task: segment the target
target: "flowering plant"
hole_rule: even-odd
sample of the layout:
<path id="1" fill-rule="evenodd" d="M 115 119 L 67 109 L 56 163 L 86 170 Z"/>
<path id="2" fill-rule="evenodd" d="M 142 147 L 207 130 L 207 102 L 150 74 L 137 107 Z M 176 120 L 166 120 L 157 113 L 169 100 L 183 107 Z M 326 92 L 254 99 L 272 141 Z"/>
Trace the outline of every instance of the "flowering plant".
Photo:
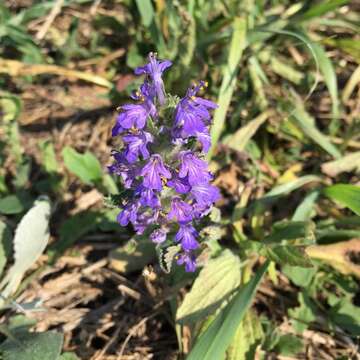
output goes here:
<path id="1" fill-rule="evenodd" d="M 215 103 L 197 96 L 198 92 L 206 87 L 206 83 L 202 81 L 190 87 L 182 99 L 166 94 L 161 74 L 173 64 L 169 60 L 159 61 L 154 53 L 149 53 L 149 63 L 134 70 L 137 75 L 146 74 L 145 79 L 139 90 L 131 96 L 136 103 L 122 106 L 115 125 L 112 130 L 112 136 L 120 136 L 122 141 L 121 149 L 113 151 L 114 162 L 109 168 L 112 173 L 120 176 L 127 191 L 123 193 L 120 213 L 117 218 L 120 225 L 125 226 L 131 223 L 137 234 L 148 234 L 150 239 L 160 248 L 176 245 L 175 256 L 179 265 L 184 264 L 186 271 L 193 272 L 196 268 L 196 251 L 199 247 L 199 226 L 201 219 L 209 213 L 214 203 L 220 196 L 217 188 L 210 183 L 213 177 L 204 158 L 211 145 L 209 130 L 211 119 L 210 111 L 218 106 Z"/>

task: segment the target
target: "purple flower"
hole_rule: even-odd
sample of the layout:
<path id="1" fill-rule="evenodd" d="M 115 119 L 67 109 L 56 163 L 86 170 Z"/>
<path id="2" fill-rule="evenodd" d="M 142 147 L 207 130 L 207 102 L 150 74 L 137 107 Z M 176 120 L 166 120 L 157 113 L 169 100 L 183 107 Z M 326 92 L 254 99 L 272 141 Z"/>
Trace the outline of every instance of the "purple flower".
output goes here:
<path id="1" fill-rule="evenodd" d="M 218 188 L 208 183 L 200 183 L 193 186 L 190 193 L 192 198 L 196 200 L 197 204 L 201 206 L 201 207 L 205 207 L 210 206 L 220 198 L 220 194 Z"/>
<path id="2" fill-rule="evenodd" d="M 142 168 L 140 175 L 144 177 L 143 186 L 150 189 L 158 190 L 162 190 L 162 184 L 161 177 L 168 179 L 170 179 L 171 175 L 170 171 L 166 168 L 160 155 L 154 153 L 151 157 L 147 164 Z"/>
<path id="3" fill-rule="evenodd" d="M 135 178 L 139 175 L 140 175 L 140 170 L 137 166 L 133 164 L 129 164 L 125 157 L 123 153 L 121 153 L 114 151 L 112 154 L 115 160 L 115 162 L 113 165 L 109 166 L 109 171 L 112 173 L 119 175 L 122 179 L 124 183 L 124 187 L 128 189 L 131 188 Z"/>
<path id="4" fill-rule="evenodd" d="M 153 231 L 150 236 L 151 241 L 152 241 L 157 244 L 162 243 L 166 240 L 167 235 L 167 231 L 163 230 L 165 229 L 160 228 Z"/>
<path id="5" fill-rule="evenodd" d="M 126 205 L 125 206 L 122 211 L 118 214 L 117 219 L 118 222 L 123 226 L 127 226 L 129 222 L 134 223 L 136 222 L 138 214 L 139 204 L 140 203 L 134 202 Z"/>
<path id="6" fill-rule="evenodd" d="M 167 186 L 168 186 L 174 189 L 177 193 L 182 194 L 186 194 L 190 191 L 191 187 L 188 182 L 186 178 L 181 178 L 174 172 L 172 175 L 172 179 L 167 182 Z"/>
<path id="7" fill-rule="evenodd" d="M 143 206 L 147 206 L 152 208 L 156 208 L 160 206 L 160 201 L 155 191 L 151 189 L 149 189 L 140 184 L 136 189 L 135 188 L 134 194 L 139 197 L 140 204 Z"/>
<path id="8" fill-rule="evenodd" d="M 143 131 L 136 134 L 129 134 L 122 137 L 123 141 L 127 146 L 123 153 L 125 157 L 129 163 L 133 163 L 138 160 L 140 153 L 144 159 L 150 158 L 149 152 L 147 148 L 148 143 L 153 141 L 153 137 L 150 133 Z"/>
<path id="9" fill-rule="evenodd" d="M 181 254 L 178 259 L 177 262 L 178 265 L 185 265 L 185 268 L 186 272 L 195 272 L 196 270 L 196 260 L 194 255 L 190 253 L 186 252 L 182 254 Z"/>
<path id="10" fill-rule="evenodd" d="M 191 221 L 192 219 L 192 206 L 187 203 L 184 201 L 179 197 L 173 197 L 173 198 L 171 202 L 171 208 L 168 214 L 168 219 L 170 220 L 175 218 L 175 219 L 181 223 L 185 223 Z"/>
<path id="11" fill-rule="evenodd" d="M 194 185 L 206 182 L 210 180 L 211 176 L 208 170 L 208 167 L 206 162 L 202 160 L 197 157 L 190 151 L 181 152 L 179 157 L 181 162 L 180 166 L 179 177 L 184 178 L 188 175 L 188 181 L 190 185 Z"/>
<path id="12" fill-rule="evenodd" d="M 193 136 L 201 143 L 203 152 L 207 152 L 210 147 L 210 140 L 209 131 L 207 126 L 210 124 L 211 116 L 209 110 L 215 109 L 217 105 L 210 101 L 195 96 L 200 89 L 204 88 L 205 84 L 204 82 L 200 82 L 199 84 L 188 89 L 186 96 L 182 99 L 181 99 L 176 108 L 175 113 L 175 118 L 173 132 L 173 136 L 185 138 Z"/>
<path id="13" fill-rule="evenodd" d="M 118 115 L 116 124 L 112 130 L 112 136 L 116 136 L 125 130 L 129 129 L 134 127 L 138 129 L 142 129 L 145 127 L 147 119 L 149 115 L 149 112 L 147 108 L 144 104 L 128 104 L 121 107 L 122 112 Z"/>
<path id="14" fill-rule="evenodd" d="M 172 65 L 172 62 L 168 60 L 162 61 L 158 61 L 156 58 L 156 54 L 150 52 L 149 57 L 149 63 L 144 66 L 135 69 L 135 75 L 145 74 L 149 75 L 153 83 L 154 89 L 161 106 L 165 103 L 165 94 L 164 85 L 161 77 L 164 71 Z"/>
<path id="15" fill-rule="evenodd" d="M 175 237 L 175 238 L 177 242 L 181 242 L 182 249 L 186 251 L 193 250 L 199 247 L 199 243 L 196 241 L 196 237 L 199 235 L 193 226 L 189 224 L 184 224 L 186 225 L 180 225 L 180 227 Z"/>

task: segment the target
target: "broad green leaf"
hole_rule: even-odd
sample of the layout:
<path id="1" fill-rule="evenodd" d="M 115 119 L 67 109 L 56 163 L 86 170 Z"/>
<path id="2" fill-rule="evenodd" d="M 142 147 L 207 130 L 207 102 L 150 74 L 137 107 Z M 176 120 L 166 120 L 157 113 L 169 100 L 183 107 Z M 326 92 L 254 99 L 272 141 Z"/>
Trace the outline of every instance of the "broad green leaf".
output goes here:
<path id="1" fill-rule="evenodd" d="M 281 355 L 288 356 L 295 355 L 302 351 L 302 350 L 304 346 L 300 338 L 296 337 L 295 335 L 289 334 L 285 334 L 280 337 L 274 349 L 274 351 Z"/>
<path id="2" fill-rule="evenodd" d="M 63 353 L 60 357 L 59 360 L 79 360 L 79 359 L 76 355 L 75 353 L 65 352 L 67 353 Z"/>
<path id="3" fill-rule="evenodd" d="M 316 320 L 316 315 L 314 311 L 314 305 L 311 300 L 306 293 L 302 292 L 298 294 L 299 307 L 294 308 L 288 310 L 288 313 L 291 318 L 291 323 L 293 327 L 297 333 L 302 334 L 308 327 L 311 323 Z"/>
<path id="4" fill-rule="evenodd" d="M 63 335 L 59 333 L 49 331 L 44 333 L 27 333 L 17 337 L 16 341 L 9 339 L 5 340 L 0 346 L 0 352 L 2 360 L 58 360 L 60 355 L 63 341 Z"/>
<path id="5" fill-rule="evenodd" d="M 360 336 L 360 311 L 359 307 L 353 304 L 347 299 L 343 298 L 344 299 L 339 299 L 336 303 L 332 303 L 330 311 L 328 313 L 329 318 L 339 326 L 347 331 L 354 336 Z"/>
<path id="6" fill-rule="evenodd" d="M 0 220 L 0 276 L 1 276 L 6 264 L 8 259 L 9 259 L 11 253 L 12 241 L 12 236 L 11 232 L 9 228 L 4 222 Z"/>
<path id="7" fill-rule="evenodd" d="M 265 253 L 268 258 L 277 263 L 282 265 L 287 264 L 287 265 L 305 267 L 312 267 L 312 264 L 308 255 L 307 255 L 303 246 L 285 245 L 276 246 L 270 247 L 269 246 L 265 247 Z"/>
<path id="8" fill-rule="evenodd" d="M 180 323 L 194 322 L 200 319 L 203 319 L 221 305 L 226 298 L 240 285 L 241 273 L 240 259 L 229 250 L 225 250 L 221 255 L 216 258 L 209 261 L 200 272 L 191 289 L 186 295 L 183 302 L 177 311 L 176 318 Z"/>
<path id="9" fill-rule="evenodd" d="M 347 207 L 360 216 L 360 186 L 353 185 L 347 184 L 337 184 L 328 187 L 323 190 L 324 194 L 331 199 L 336 201 L 342 205 Z"/>
<path id="10" fill-rule="evenodd" d="M 220 137 L 224 127 L 227 111 L 229 107 L 236 84 L 237 74 L 238 70 L 237 69 L 241 59 L 243 51 L 247 46 L 247 40 L 246 36 L 247 32 L 247 24 L 245 18 L 236 18 L 233 22 L 233 31 L 227 63 L 223 71 L 223 77 L 218 98 L 218 107 L 214 113 L 213 124 L 211 129 L 212 147 L 209 152 L 208 158 L 211 158 L 212 153 Z"/>
<path id="11" fill-rule="evenodd" d="M 64 160 L 65 166 L 74 174 L 81 180 L 85 183 L 91 185 L 98 182 L 102 180 L 102 169 L 100 164 L 96 157 L 92 153 L 88 152 L 83 154 L 79 153 L 71 147 L 65 147 L 62 152 Z"/>
<path id="12" fill-rule="evenodd" d="M 317 4 L 312 5 L 308 10 L 299 17 L 299 20 L 302 21 L 311 20 L 309 19 L 320 17 L 325 14 L 331 11 L 337 10 L 340 7 L 347 4 L 350 0 L 324 0 Z"/>
<path id="13" fill-rule="evenodd" d="M 303 287 L 307 287 L 311 282 L 313 278 L 317 271 L 317 269 L 315 266 L 312 268 L 305 268 L 297 266 L 283 265 L 285 266 L 282 266 L 281 270 L 296 286 Z"/>
<path id="14" fill-rule="evenodd" d="M 156 255 L 154 244 L 149 241 L 140 237 L 135 237 L 135 239 L 132 239 L 122 246 L 110 252 L 109 256 L 110 260 L 110 266 L 117 271 L 123 273 L 129 273 L 140 270 L 150 263 L 155 259 Z"/>
<path id="15" fill-rule="evenodd" d="M 9 195 L 0 199 L 0 213 L 8 215 L 20 213 L 24 211 L 24 205 L 22 201 L 19 196 L 15 195 Z"/>
<path id="16" fill-rule="evenodd" d="M 1 283 L 0 288 L 6 286 L 2 293 L 5 298 L 14 292 L 17 288 L 24 274 L 37 260 L 43 252 L 49 240 L 49 222 L 51 209 L 49 200 L 46 196 L 35 201 L 34 205 L 25 215 L 20 222 L 16 230 L 13 243 L 14 243 L 14 264 L 8 271 Z"/>
<path id="17" fill-rule="evenodd" d="M 291 110 L 290 109 L 291 119 L 309 138 L 320 146 L 332 156 L 337 159 L 341 157 L 341 154 L 337 147 L 330 142 L 329 138 L 320 131 L 318 129 L 315 125 L 314 119 L 307 113 L 303 106 L 300 102 L 297 102 L 295 109 Z"/>
<path id="18" fill-rule="evenodd" d="M 262 327 L 259 319 L 255 312 L 250 309 L 245 315 L 236 332 L 232 342 L 227 352 L 226 360 L 246 360 L 250 358 L 254 358 L 255 354 L 255 348 L 264 334 L 263 333 Z"/>
<path id="19" fill-rule="evenodd" d="M 268 262 L 266 262 L 256 273 L 252 279 L 248 283 L 244 285 L 227 305 L 216 317 L 206 330 L 199 337 L 195 343 L 195 345 L 188 356 L 186 360 L 207 360 L 222 359 L 233 339 L 239 326 L 251 304 L 252 301 L 256 293 L 256 290 L 262 278 L 268 267 Z"/>
<path id="20" fill-rule="evenodd" d="M 312 244 L 315 242 L 314 233 L 315 227 L 312 222 L 300 221 L 283 221 L 273 225 L 273 230 L 271 234 L 267 236 L 263 239 L 262 243 L 267 244 L 279 244 L 292 240 L 294 244 L 302 245 L 307 244 Z"/>
<path id="21" fill-rule="evenodd" d="M 230 137 L 225 141 L 226 145 L 238 151 L 243 151 L 245 148 L 248 142 L 256 132 L 263 123 L 267 120 L 270 115 L 270 111 L 268 111 L 263 113 L 254 119 L 250 121 L 245 125 L 238 130 Z"/>

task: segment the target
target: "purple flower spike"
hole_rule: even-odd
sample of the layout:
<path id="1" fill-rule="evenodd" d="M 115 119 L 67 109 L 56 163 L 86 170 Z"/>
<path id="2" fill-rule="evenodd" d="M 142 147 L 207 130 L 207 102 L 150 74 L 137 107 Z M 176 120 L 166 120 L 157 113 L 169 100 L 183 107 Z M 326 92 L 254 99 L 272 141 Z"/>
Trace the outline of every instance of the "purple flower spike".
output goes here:
<path id="1" fill-rule="evenodd" d="M 186 253 L 180 255 L 177 261 L 177 264 L 180 265 L 185 265 L 185 268 L 186 272 L 195 272 L 196 270 L 196 261 L 195 256 L 187 252 L 184 252 Z"/>
<path id="2" fill-rule="evenodd" d="M 134 223 L 137 219 L 137 211 L 139 207 L 139 203 L 129 203 L 131 204 L 127 204 L 124 208 L 119 214 L 117 218 L 117 220 L 122 226 L 126 226 L 130 223 L 128 222 Z"/>
<path id="3" fill-rule="evenodd" d="M 209 127 L 211 123 L 211 111 L 217 107 L 215 103 L 197 96 L 198 92 L 205 87 L 205 83 L 201 82 L 189 88 L 185 97 L 178 101 L 176 97 L 169 97 L 168 106 L 162 76 L 165 70 L 172 65 L 168 60 L 158 61 L 155 54 L 150 53 L 148 64 L 135 70 L 135 74 L 147 74 L 139 90 L 133 93 L 131 97 L 136 103 L 124 105 L 112 131 L 112 135 L 121 137 L 120 148 L 112 151 L 114 162 L 109 168 L 110 173 L 120 176 L 125 189 L 122 209 L 116 218 L 122 227 L 131 224 L 136 233 L 150 240 L 162 249 L 168 249 L 166 261 L 176 258 L 177 264 L 184 265 L 186 272 L 194 272 L 196 268 L 196 258 L 201 239 L 199 234 L 202 218 L 209 214 L 214 203 L 220 196 L 218 189 L 211 184 L 212 176 L 208 169 L 208 164 L 202 157 L 210 148 L 211 142 Z"/>
<path id="4" fill-rule="evenodd" d="M 162 188 L 162 184 L 161 177 L 169 179 L 171 178 L 171 174 L 169 170 L 167 170 L 160 155 L 154 154 L 150 159 L 146 165 L 142 169 L 140 175 L 144 177 L 143 186 L 150 189 L 161 190 Z"/>
<path id="5" fill-rule="evenodd" d="M 149 112 L 143 104 L 128 104 L 130 105 L 125 105 L 121 107 L 122 112 L 118 115 L 116 124 L 112 130 L 112 136 L 116 136 L 123 131 L 132 128 L 142 129 L 145 127 L 146 121 L 149 115 Z"/>
<path id="6" fill-rule="evenodd" d="M 124 152 L 125 157 L 129 163 L 133 163 L 138 160 L 140 153 L 144 159 L 150 158 L 149 152 L 147 148 L 148 143 L 153 142 L 153 137 L 150 133 L 143 131 L 145 132 L 140 132 L 136 134 L 131 134 L 123 136 L 123 141 L 127 146 Z"/>
<path id="7" fill-rule="evenodd" d="M 163 243 L 166 239 L 167 233 L 168 232 L 163 229 L 160 228 L 153 231 L 150 236 L 151 241 L 158 244 Z"/>
<path id="8" fill-rule="evenodd" d="M 210 180 L 211 176 L 208 170 L 208 167 L 206 162 L 198 158 L 190 151 L 184 151 L 180 153 L 180 159 L 181 163 L 180 167 L 179 176 L 180 178 L 184 178 L 188 175 L 188 181 L 190 185 L 194 185 L 206 182 Z"/>
<path id="9" fill-rule="evenodd" d="M 169 220 L 174 219 L 181 223 L 185 223 L 191 221 L 192 219 L 192 206 L 182 200 L 178 197 L 174 197 L 172 200 L 171 205 L 171 209 L 169 213 L 168 214 L 168 218 Z"/>
<path id="10" fill-rule="evenodd" d="M 194 250 L 198 248 L 199 244 L 196 240 L 196 236 L 197 238 L 198 234 L 194 227 L 189 224 L 185 224 L 187 225 L 181 225 L 180 228 L 175 237 L 176 241 L 181 242 L 182 249 L 185 251 Z"/>
<path id="11" fill-rule="evenodd" d="M 164 71 L 172 65 L 172 62 L 168 60 L 162 61 L 158 61 L 156 58 L 156 54 L 150 52 L 149 57 L 149 63 L 144 66 L 135 69 L 135 74 L 138 75 L 145 74 L 149 75 L 153 83 L 154 89 L 161 106 L 165 103 L 165 93 L 163 81 L 161 77 Z"/>

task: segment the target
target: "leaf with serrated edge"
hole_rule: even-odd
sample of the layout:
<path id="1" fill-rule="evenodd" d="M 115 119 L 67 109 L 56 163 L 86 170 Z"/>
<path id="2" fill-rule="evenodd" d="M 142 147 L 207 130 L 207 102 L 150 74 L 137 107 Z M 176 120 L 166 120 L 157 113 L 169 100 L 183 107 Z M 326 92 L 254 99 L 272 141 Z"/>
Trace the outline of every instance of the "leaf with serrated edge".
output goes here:
<path id="1" fill-rule="evenodd" d="M 176 319 L 180 322 L 192 322 L 205 317 L 221 304 L 233 290 L 239 286 L 240 282 L 240 259 L 227 249 L 218 257 L 209 261 L 205 267 L 201 271 L 194 283 L 190 292 L 186 295 L 184 300 L 177 312 Z"/>

